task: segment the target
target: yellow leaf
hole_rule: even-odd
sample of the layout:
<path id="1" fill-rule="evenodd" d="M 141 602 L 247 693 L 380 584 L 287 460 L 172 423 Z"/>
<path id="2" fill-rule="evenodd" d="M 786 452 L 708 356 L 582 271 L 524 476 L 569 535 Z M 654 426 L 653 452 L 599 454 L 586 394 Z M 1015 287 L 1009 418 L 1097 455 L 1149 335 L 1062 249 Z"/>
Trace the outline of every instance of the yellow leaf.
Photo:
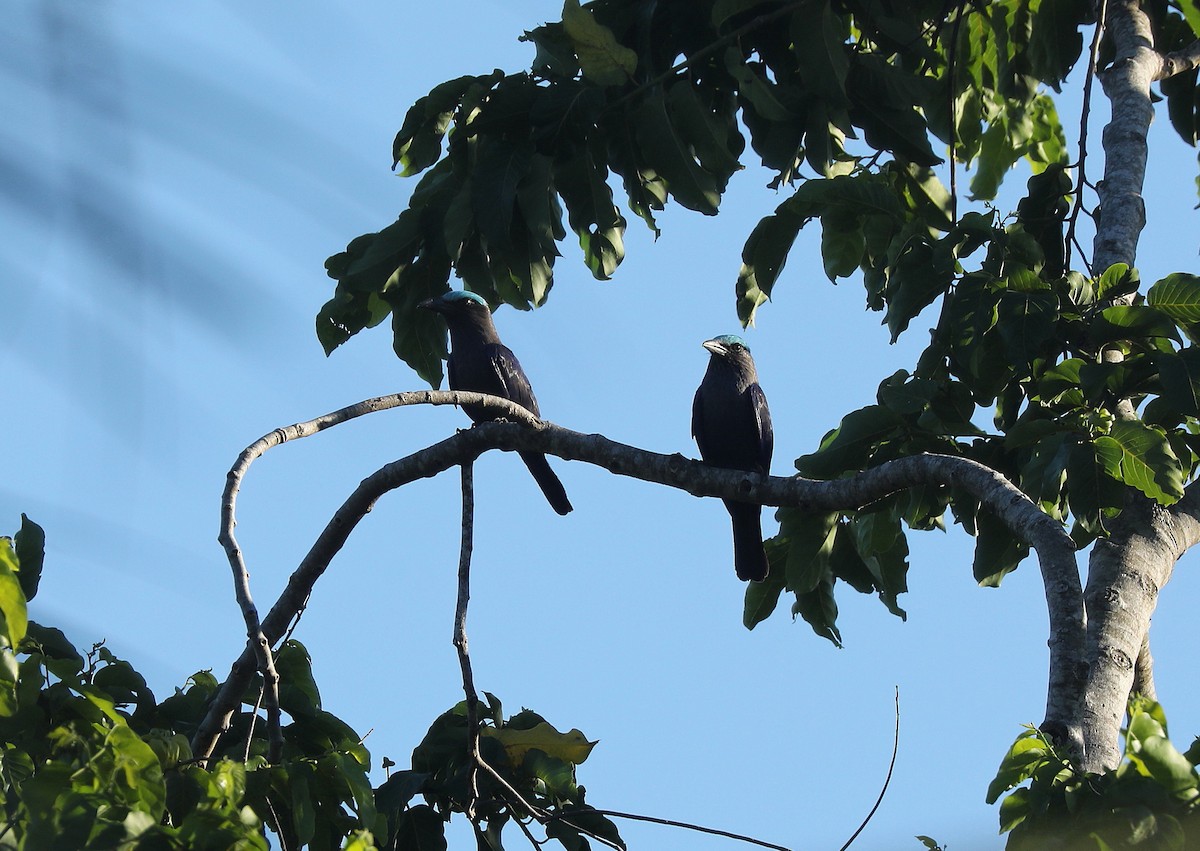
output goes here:
<path id="1" fill-rule="evenodd" d="M 572 42 L 579 60 L 579 64 L 585 78 L 601 86 L 619 86 L 631 80 L 638 61 L 636 52 L 620 44 L 611 30 L 596 21 L 590 11 L 582 8 L 577 0 L 566 0 L 563 11 L 563 23 L 565 31 Z"/>
<path id="2" fill-rule="evenodd" d="M 527 751 L 531 749 L 538 749 L 553 757 L 560 759 L 573 765 L 577 765 L 585 761 L 596 742 L 589 742 L 581 731 L 574 729 L 562 734 L 547 722 L 541 722 L 532 728 L 520 730 L 508 728 L 486 728 L 481 731 L 481 735 L 496 739 L 504 747 L 511 766 L 515 768 L 521 764 Z"/>

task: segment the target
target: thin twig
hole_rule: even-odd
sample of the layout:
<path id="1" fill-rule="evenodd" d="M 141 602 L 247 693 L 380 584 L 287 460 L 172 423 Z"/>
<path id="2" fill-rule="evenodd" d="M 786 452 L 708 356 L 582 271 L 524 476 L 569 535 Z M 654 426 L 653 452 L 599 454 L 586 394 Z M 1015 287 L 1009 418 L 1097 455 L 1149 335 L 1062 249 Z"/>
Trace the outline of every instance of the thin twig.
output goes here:
<path id="1" fill-rule="evenodd" d="M 900 728 L 899 686 L 895 690 L 895 730 L 892 756 L 884 783 L 873 806 L 859 827 L 838 851 L 845 851 L 855 841 L 873 817 L 881 804 L 891 781 L 898 752 Z"/>
<path id="2" fill-rule="evenodd" d="M 478 770 L 481 757 L 479 748 L 480 726 L 478 715 L 479 699 L 473 681 L 473 675 L 469 654 L 466 621 L 470 590 L 470 567 L 473 548 L 473 520 L 474 506 L 473 483 L 473 461 L 467 460 L 461 466 L 462 496 L 462 523 L 460 557 L 458 571 L 458 590 L 453 639 L 460 665 L 467 713 L 468 747 L 472 765 L 469 777 L 469 799 L 466 815 L 473 824 L 476 820 L 476 803 L 479 796 Z"/>
<path id="3" fill-rule="evenodd" d="M 241 703 L 240 689 L 247 685 L 249 666 L 261 673 L 267 690 L 264 697 L 268 715 L 268 757 L 271 762 L 278 761 L 283 742 L 278 701 L 278 675 L 271 650 L 284 630 L 262 623 L 250 592 L 248 568 L 235 536 L 237 494 L 251 464 L 270 449 L 289 441 L 314 435 L 325 429 L 367 414 L 399 406 L 415 404 L 459 404 L 459 394 L 428 391 L 375 397 L 304 422 L 273 430 L 244 449 L 228 473 L 221 506 L 221 525 L 218 540 L 225 549 L 233 574 L 235 593 L 246 627 L 249 658 L 245 654 L 233 665 L 238 672 L 237 681 L 227 680 L 193 738 L 192 745 L 201 765 L 206 765 L 221 735 L 229 729 L 233 713 Z M 514 403 L 494 398 L 484 406 L 499 411 L 509 420 L 536 424 L 538 419 Z M 290 635 L 307 601 L 307 593 L 288 615 Z"/>
<path id="4" fill-rule="evenodd" d="M 952 26 L 951 39 L 947 52 L 947 72 L 950 125 L 950 157 L 949 168 L 951 203 L 951 224 L 957 223 L 957 206 L 958 198 L 957 175 L 957 146 L 958 142 L 956 82 L 954 78 L 957 71 L 957 54 L 960 31 L 965 3 L 957 5 L 955 19 Z"/>
<path id="5" fill-rule="evenodd" d="M 645 822 L 684 829 L 731 839 L 778 851 L 791 851 L 789 847 L 775 844 L 744 835 L 690 823 L 657 817 L 604 809 L 591 809 L 583 811 L 567 811 L 560 814 L 551 814 L 551 820 L 560 820 L 579 831 L 579 826 L 568 821 L 571 816 L 584 814 L 605 816 Z"/>
<path id="6" fill-rule="evenodd" d="M 261 707 L 264 695 L 266 690 L 265 685 L 260 690 L 252 714 L 251 712 L 242 761 L 243 763 L 248 762 L 253 739 L 253 734 L 258 718 L 257 714 Z"/>
<path id="7" fill-rule="evenodd" d="M 1096 73 L 1101 42 L 1105 25 L 1107 4 L 1106 0 L 1097 0 L 1097 20 L 1090 51 L 1083 92 L 1080 123 L 1078 170 L 1078 178 L 1075 189 L 1075 199 L 1068 220 L 1068 225 L 1064 239 L 1066 270 L 1070 270 L 1070 259 L 1072 255 L 1072 247 L 1076 247 L 1090 277 L 1094 274 L 1089 258 L 1079 244 L 1075 232 L 1078 218 L 1083 206 L 1083 193 L 1085 186 L 1091 185 L 1086 178 L 1086 168 L 1088 133 L 1092 88 Z"/>

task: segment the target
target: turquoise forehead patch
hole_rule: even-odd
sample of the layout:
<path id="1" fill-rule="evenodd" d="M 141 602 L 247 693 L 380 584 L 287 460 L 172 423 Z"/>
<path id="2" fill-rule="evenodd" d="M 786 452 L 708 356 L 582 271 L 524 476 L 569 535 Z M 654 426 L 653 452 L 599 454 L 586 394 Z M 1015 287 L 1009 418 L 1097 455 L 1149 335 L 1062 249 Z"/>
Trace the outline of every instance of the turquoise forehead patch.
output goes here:
<path id="1" fill-rule="evenodd" d="M 748 351 L 750 350 L 741 336 L 729 334 L 716 337 L 713 341 L 728 347 L 735 345 L 740 345 Z"/>
<path id="2" fill-rule="evenodd" d="M 460 290 L 447 292 L 442 298 L 445 302 L 451 303 L 463 301 L 472 301 L 487 308 L 486 300 L 476 293 Z"/>

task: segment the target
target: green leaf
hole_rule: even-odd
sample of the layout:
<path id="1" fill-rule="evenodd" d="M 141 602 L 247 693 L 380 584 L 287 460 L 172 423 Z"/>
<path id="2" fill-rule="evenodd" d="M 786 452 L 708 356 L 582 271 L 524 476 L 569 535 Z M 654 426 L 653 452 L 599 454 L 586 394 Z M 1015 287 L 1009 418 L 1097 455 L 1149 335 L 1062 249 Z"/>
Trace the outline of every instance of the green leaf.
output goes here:
<path id="1" fill-rule="evenodd" d="M 606 87 L 623 85 L 631 80 L 638 64 L 638 57 L 636 52 L 620 44 L 611 30 L 595 20 L 590 9 L 583 9 L 577 0 L 565 0 L 562 21 L 567 34 L 574 46 L 584 77 L 597 85 Z"/>
<path id="2" fill-rule="evenodd" d="M 646 165 L 663 177 L 672 196 L 686 208 L 708 215 L 715 215 L 721 199 L 721 189 L 716 178 L 702 167 L 696 160 L 690 145 L 681 137 L 668 111 L 666 101 L 661 92 L 644 95 L 629 115 L 634 124 L 634 134 Z"/>
<path id="3" fill-rule="evenodd" d="M 274 660 L 277 671 L 280 676 L 280 707 L 294 717 L 299 716 L 310 716 L 321 709 L 321 698 L 311 670 L 311 658 L 303 644 L 293 639 L 284 643 L 275 653 Z"/>
<path id="4" fill-rule="evenodd" d="M 1020 733 L 1002 761 L 996 776 L 989 785 L 985 800 L 990 806 L 1006 791 L 1032 777 L 1037 770 L 1054 756 L 1037 730 L 1029 728 Z"/>
<path id="5" fill-rule="evenodd" d="M 514 767 L 520 766 L 528 751 L 536 749 L 544 754 L 574 765 L 584 762 L 597 742 L 587 740 L 581 730 L 573 729 L 566 733 L 560 732 L 547 722 L 543 721 L 530 729 L 499 728 L 484 728 L 482 735 L 495 739 L 503 746 L 510 764 Z"/>
<path id="6" fill-rule="evenodd" d="M 893 245 L 901 244 L 887 279 L 884 294 L 887 306 L 885 321 L 891 332 L 891 342 L 895 343 L 914 318 L 940 295 L 948 291 L 955 270 L 954 243 L 948 238 L 932 244 L 928 237 L 918 232 L 924 227 L 915 222 L 894 237 Z"/>
<path id="7" fill-rule="evenodd" d="M 434 164 L 440 158 L 442 142 L 455 111 L 466 94 L 472 86 L 490 90 L 504 75 L 497 71 L 487 76 L 466 75 L 440 84 L 415 103 L 409 110 L 393 144 L 393 168 L 401 165 L 401 176 L 411 176 Z"/>
<path id="8" fill-rule="evenodd" d="M 838 277 L 850 277 L 858 268 L 866 246 L 861 219 L 857 215 L 841 210 L 834 210 L 822 216 L 821 252 L 825 274 L 835 284 Z"/>
<path id="9" fill-rule="evenodd" d="M 1095 439 L 1096 453 L 1108 475 L 1134 488 L 1163 505 L 1172 505 L 1183 497 L 1183 471 L 1164 434 L 1159 430 L 1138 421 L 1115 421 L 1108 435 Z"/>
<path id="10" fill-rule="evenodd" d="M 788 588 L 798 594 L 809 592 L 816 588 L 823 577 L 829 575 L 829 560 L 834 544 L 838 517 L 836 513 L 813 513 L 790 508 L 782 508 L 777 513 L 780 523 L 780 535 L 788 539 L 789 546 L 785 569 Z"/>
<path id="11" fill-rule="evenodd" d="M 671 120 L 681 139 L 686 142 L 703 169 L 714 176 L 719 191 L 723 192 L 731 175 L 743 168 L 738 159 L 745 145 L 738 128 L 732 98 L 727 101 L 727 108 L 717 111 L 701 101 L 696 89 L 689 79 L 682 79 L 672 84 L 666 93 Z"/>
<path id="12" fill-rule="evenodd" d="M 42 528 L 31 520 L 23 513 L 21 527 L 14 537 L 15 554 L 19 563 L 19 579 L 26 601 L 31 601 L 36 595 L 44 563 L 45 547 L 45 534 Z"/>
<path id="13" fill-rule="evenodd" d="M 821 3 L 814 14 L 806 8 L 805 12 L 791 15 L 792 50 L 806 89 L 824 101 L 829 108 L 842 108 L 848 103 L 845 90 L 850 65 L 847 55 L 848 28 L 844 20 L 836 14 L 828 3 Z"/>
<path id="14" fill-rule="evenodd" d="M 10 718 L 17 713 L 20 703 L 18 688 L 20 677 L 20 668 L 14 652 L 11 648 L 0 648 L 0 718 Z"/>
<path id="15" fill-rule="evenodd" d="M 426 804 L 419 804 L 404 811 L 399 818 L 397 823 L 394 844 L 395 851 L 447 851 L 448 845 L 445 836 L 445 820 L 434 810 Z"/>
<path id="16" fill-rule="evenodd" d="M 575 53 L 574 47 L 561 21 L 545 24 L 523 34 L 517 41 L 532 42 L 536 48 L 536 54 L 530 69 L 543 76 L 573 79 L 580 71 L 579 63 Z"/>
<path id="17" fill-rule="evenodd" d="M 785 567 L 791 542 L 780 536 L 776 536 L 764 541 L 764 548 L 768 558 L 769 570 L 767 578 L 760 582 L 750 582 L 746 584 L 743 613 L 743 624 L 749 631 L 770 616 L 776 607 L 780 596 L 786 585 L 786 572 Z"/>
<path id="18" fill-rule="evenodd" d="M 1179 339 L 1178 329 L 1171 317 L 1155 308 L 1144 305 L 1119 305 L 1106 308 L 1090 323 L 1088 331 L 1089 340 L 1097 344 L 1101 344 L 1118 341 L 1133 341 L 1154 337 Z"/>
<path id="19" fill-rule="evenodd" d="M 1011 364 L 1024 365 L 1043 355 L 1047 344 L 1054 338 L 1058 307 L 1058 300 L 1055 294 L 1048 289 L 1033 291 L 1010 289 L 1001 294 L 998 303 L 998 315 L 997 328 L 1004 343 L 1005 353 Z"/>
<path id="20" fill-rule="evenodd" d="M 6 537 L 0 537 L 0 615 L 3 619 L 0 629 L 0 648 L 7 647 L 15 650 L 26 634 L 28 625 L 26 601 L 18 576 L 19 567 L 12 540 Z"/>
<path id="21" fill-rule="evenodd" d="M 1017 538 L 1007 526 L 991 512 L 985 509 L 976 513 L 976 542 L 973 569 L 974 578 L 982 587 L 999 587 L 1004 576 L 1013 571 L 1029 553 L 1029 547 Z"/>
<path id="22" fill-rule="evenodd" d="M 1147 294 L 1147 303 L 1152 307 L 1162 312 L 1180 324 L 1191 324 L 1200 322 L 1200 277 L 1185 273 L 1174 273 L 1168 275 L 1151 286 Z"/>
<path id="23" fill-rule="evenodd" d="M 1076 443 L 1070 449 L 1067 465 L 1067 477 L 1070 510 L 1082 527 L 1094 536 L 1105 532 L 1104 520 L 1119 511 L 1123 503 L 1123 492 L 1119 480 L 1108 474 L 1106 460 L 1096 442 L 1084 440 Z"/>
<path id="24" fill-rule="evenodd" d="M 906 576 L 908 568 L 908 545 L 900 524 L 899 509 L 895 499 L 890 499 L 873 511 L 857 513 L 850 524 L 858 553 L 872 575 L 881 600 L 891 612 L 902 619 L 906 619 L 906 613 L 897 605 L 898 595 L 907 591 Z"/>
<path id="25" fill-rule="evenodd" d="M 866 140 L 873 148 L 891 151 L 909 161 L 926 167 L 940 164 L 943 160 L 934 154 L 929 142 L 926 123 L 915 107 L 926 102 L 923 81 L 871 54 L 855 54 L 846 76 L 846 91 L 851 103 L 850 115 L 853 122 L 863 129 Z"/>
<path id="26" fill-rule="evenodd" d="M 1096 282 L 1096 300 L 1112 299 L 1122 295 L 1131 293 L 1138 288 L 1139 281 L 1138 272 L 1124 263 L 1115 263 L 1103 272 Z"/>
<path id="27" fill-rule="evenodd" d="M 1157 353 L 1155 359 L 1163 389 L 1163 398 L 1180 414 L 1192 416 L 1200 416 L 1200 349 L 1192 346 L 1175 353 Z"/>
<path id="28" fill-rule="evenodd" d="M 1174 794 L 1197 788 L 1200 783 L 1193 765 L 1172 744 L 1165 736 L 1152 736 L 1143 740 L 1138 755 L 1152 777 L 1168 791 Z"/>
<path id="29" fill-rule="evenodd" d="M 826 434 L 816 452 L 802 456 L 795 462 L 800 475 L 812 478 L 831 479 L 849 471 L 857 471 L 865 468 L 876 446 L 903 425 L 903 419 L 887 408 L 879 405 L 873 405 L 852 412 L 844 417 L 838 427 Z"/>
<path id="30" fill-rule="evenodd" d="M 627 223 L 613 202 L 612 191 L 607 182 L 607 168 L 595 158 L 587 146 L 580 146 L 573 151 L 571 156 L 554 162 L 554 185 L 566 205 L 570 227 L 578 235 L 586 264 L 597 279 L 608 280 L 624 257 L 623 234 Z"/>
<path id="31" fill-rule="evenodd" d="M 1067 75 L 1081 54 L 1083 43 L 1081 27 L 1093 22 L 1094 15 L 1089 4 L 1081 0 L 1041 0 L 1032 19 L 1032 29 L 1026 54 L 1030 60 L 1032 73 L 1041 80 L 1059 90 L 1059 84 Z"/>
<path id="32" fill-rule="evenodd" d="M 768 300 L 782 270 L 799 231 L 808 219 L 790 212 L 783 205 L 773 214 L 761 219 L 747 239 L 742 254 L 742 263 L 737 282 L 737 309 L 739 318 L 744 325 L 752 323 L 756 308 Z"/>
<path id="33" fill-rule="evenodd" d="M 834 577 L 826 571 L 819 579 L 815 587 L 808 591 L 796 593 L 796 599 L 792 608 L 793 614 L 799 614 L 811 627 L 817 635 L 828 640 L 840 649 L 843 645 L 841 635 L 836 625 L 838 610 L 834 594 Z"/>

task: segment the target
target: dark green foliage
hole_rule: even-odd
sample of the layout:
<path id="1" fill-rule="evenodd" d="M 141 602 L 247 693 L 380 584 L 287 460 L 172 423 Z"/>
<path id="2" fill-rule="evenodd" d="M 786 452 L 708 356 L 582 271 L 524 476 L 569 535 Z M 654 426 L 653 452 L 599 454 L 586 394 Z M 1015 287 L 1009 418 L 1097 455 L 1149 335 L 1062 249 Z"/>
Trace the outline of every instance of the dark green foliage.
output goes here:
<path id="1" fill-rule="evenodd" d="M 467 707 L 464 701 L 437 718 L 413 753 L 411 770 L 394 773 L 375 793 L 376 806 L 387 823 L 386 847 L 404 851 L 445 848 L 444 827 L 454 813 L 466 813 L 471 802 L 471 784 L 473 775 L 480 795 L 474 802 L 475 826 L 480 848 L 499 849 L 502 830 L 512 819 L 526 815 L 519 805 L 515 809 L 506 788 L 487 772 L 475 769 L 469 757 Z M 568 849 L 588 848 L 586 836 L 596 836 L 625 847 L 614 824 L 585 803 L 584 789 L 576 784 L 574 768 L 588 757 L 595 742 L 589 742 L 578 729 L 562 734 L 533 711 L 524 710 L 505 720 L 499 699 L 487 693 L 486 704 L 478 707 L 481 724 L 480 753 L 485 761 L 530 804 L 548 813 L 547 834 Z M 420 794 L 425 803 L 411 803 Z"/>
<path id="2" fill-rule="evenodd" d="M 445 848 L 444 825 L 453 813 L 466 813 L 469 801 L 465 708 L 461 705 L 440 717 L 414 753 L 412 769 L 395 772 L 376 790 L 369 781 L 370 756 L 356 731 L 323 709 L 306 649 L 296 641 L 285 642 L 275 654 L 284 719 L 282 760 L 266 762 L 265 718 L 252 710 L 260 697 L 258 684 L 248 690 L 245 709 L 235 715 L 208 768 L 194 762 L 189 743 L 220 684 L 207 670 L 159 703 L 134 667 L 100 644 L 81 654 L 61 631 L 24 620 L 25 602 L 17 576 L 41 574 L 44 534 L 25 517 L 14 548 L 8 538 L 0 539 L 0 596 L 13 592 L 2 608 L 8 632 L 0 635 L 0 803 L 4 816 L 0 847 L 32 850 L 45 848 L 216 851 L 268 848 L 267 830 L 276 834 L 275 847 L 357 851 Z M 584 835 L 621 843 L 616 827 L 586 804 L 573 772 L 594 746 L 577 729 L 562 734 L 527 709 L 504 721 L 499 702 L 489 695 L 481 750 L 507 783 L 554 816 L 547 832 L 569 849 L 588 848 Z M 480 832 L 497 849 L 501 829 L 513 816 L 501 787 L 481 773 Z M 421 794 L 428 803 L 412 803 Z"/>
<path id="3" fill-rule="evenodd" d="M 1062 192 L 1042 202 L 1063 172 L 1063 137 L 1051 101 L 1035 92 L 1038 78 L 1056 84 L 1081 54 L 1080 28 L 1091 12 L 1078 0 L 1011 0 L 953 10 L 937 1 L 899 7 L 881 2 L 795 4 L 669 0 L 643 7 L 614 0 L 598 0 L 584 7 L 568 3 L 563 19 L 524 33 L 537 50 L 529 72 L 463 76 L 436 86 L 410 109 L 392 147 L 395 164 L 405 176 L 424 173 L 400 219 L 377 233 L 357 238 L 326 264 L 338 288 L 318 316 L 317 333 L 327 352 L 392 314 L 395 351 L 426 380 L 439 384 L 445 345 L 434 324 L 412 306 L 444 290 L 452 273 L 490 300 L 526 309 L 543 303 L 553 282 L 554 263 L 569 222 L 592 274 L 606 280 L 622 260 L 625 221 L 611 192 L 610 176 L 620 176 L 627 205 L 657 232 L 655 214 L 671 197 L 688 209 L 714 215 L 748 145 L 774 176 L 774 188 L 798 184 L 796 195 L 750 235 L 738 284 L 739 316 L 748 323 L 777 280 L 797 230 L 812 218 L 821 218 L 826 272 L 833 279 L 863 269 L 871 308 L 885 310 L 893 337 L 950 285 L 962 241 L 936 235 L 951 228 L 949 195 L 926 168 L 942 161 L 931 139 L 955 140 L 961 158 L 976 165 L 973 193 L 991 198 L 1005 172 L 1022 156 L 1050 174 L 1028 212 L 1032 252 L 1041 241 L 1049 278 L 1061 273 L 1062 259 L 1048 249 Z M 847 151 L 846 139 L 859 138 L 887 158 L 882 162 Z M 854 174 L 856 183 L 814 189 L 824 179 Z M 946 104 L 956 101 L 953 129 Z M 851 198 L 836 194 L 853 185 Z"/>
<path id="4" fill-rule="evenodd" d="M 1160 704 L 1135 696 L 1130 703 L 1124 760 L 1117 769 L 1102 775 L 1083 774 L 1060 756 L 1038 730 L 1030 728 L 1017 738 L 988 790 L 988 803 L 994 803 L 1006 794 L 1000 805 L 1001 831 L 1011 831 L 1006 848 L 1010 851 L 1031 851 L 1050 847 L 1078 851 L 1116 851 L 1120 849 L 1146 848 L 1158 851 L 1184 851 L 1200 844 L 1200 779 L 1195 768 L 1200 751 L 1196 744 L 1183 755 L 1168 740 L 1166 720 Z"/>

